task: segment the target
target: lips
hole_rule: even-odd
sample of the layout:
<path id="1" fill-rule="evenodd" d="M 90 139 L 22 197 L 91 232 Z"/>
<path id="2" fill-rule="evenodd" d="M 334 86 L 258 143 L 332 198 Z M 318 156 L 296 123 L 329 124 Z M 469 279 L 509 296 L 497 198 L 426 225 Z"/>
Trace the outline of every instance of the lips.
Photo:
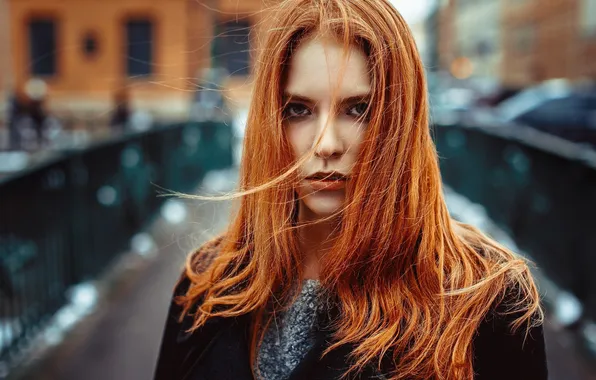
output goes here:
<path id="1" fill-rule="evenodd" d="M 348 178 L 346 176 L 340 173 L 336 172 L 327 173 L 323 172 L 318 172 L 310 176 L 306 177 L 306 180 L 327 181 L 337 181 L 341 180 L 344 181 Z"/>
<path id="2" fill-rule="evenodd" d="M 309 184 L 313 190 L 317 191 L 328 190 L 326 191 L 339 190 L 345 188 L 347 177 L 342 174 L 338 173 L 317 173 L 307 177 L 305 179 Z"/>

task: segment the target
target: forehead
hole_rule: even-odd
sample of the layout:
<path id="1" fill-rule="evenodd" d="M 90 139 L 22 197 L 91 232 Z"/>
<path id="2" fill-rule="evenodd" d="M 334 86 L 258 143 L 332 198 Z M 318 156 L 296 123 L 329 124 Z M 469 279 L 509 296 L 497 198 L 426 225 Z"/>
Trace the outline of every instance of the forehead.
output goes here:
<path id="1" fill-rule="evenodd" d="M 301 43 L 292 55 L 285 90 L 289 94 L 303 96 L 315 100 L 322 101 L 335 94 L 339 97 L 348 97 L 368 94 L 371 88 L 366 56 L 358 47 L 351 47 L 346 51 L 343 44 L 333 39 L 325 38 L 313 38 Z"/>

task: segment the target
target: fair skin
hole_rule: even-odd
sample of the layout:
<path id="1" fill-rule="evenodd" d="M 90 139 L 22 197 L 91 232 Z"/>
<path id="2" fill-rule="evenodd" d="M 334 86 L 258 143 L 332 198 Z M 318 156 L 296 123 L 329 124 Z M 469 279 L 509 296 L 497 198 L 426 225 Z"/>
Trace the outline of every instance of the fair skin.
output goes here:
<path id="1" fill-rule="evenodd" d="M 284 91 L 284 113 L 287 137 L 296 158 L 304 156 L 321 140 L 314 153 L 300 168 L 300 180 L 296 188 L 299 200 L 298 223 L 316 222 L 333 215 L 342 209 L 346 200 L 346 184 L 356 162 L 366 127 L 366 111 L 371 90 L 366 57 L 362 51 L 356 47 L 350 48 L 346 59 L 343 45 L 334 39 L 318 37 L 302 41 L 291 58 L 287 81 Z M 301 249 L 304 256 L 305 278 L 319 278 L 319 259 L 332 243 L 338 221 L 337 216 L 327 220 L 301 227 L 298 231 Z"/>

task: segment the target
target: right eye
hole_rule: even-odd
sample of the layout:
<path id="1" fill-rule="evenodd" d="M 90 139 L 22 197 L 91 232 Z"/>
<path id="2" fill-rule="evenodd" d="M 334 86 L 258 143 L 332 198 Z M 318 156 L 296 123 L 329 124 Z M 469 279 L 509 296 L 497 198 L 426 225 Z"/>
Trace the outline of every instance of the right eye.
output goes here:
<path id="1" fill-rule="evenodd" d="M 290 103 L 283 109 L 283 115 L 284 119 L 293 119 L 302 118 L 310 115 L 311 113 L 310 109 L 306 105 L 299 103 Z"/>

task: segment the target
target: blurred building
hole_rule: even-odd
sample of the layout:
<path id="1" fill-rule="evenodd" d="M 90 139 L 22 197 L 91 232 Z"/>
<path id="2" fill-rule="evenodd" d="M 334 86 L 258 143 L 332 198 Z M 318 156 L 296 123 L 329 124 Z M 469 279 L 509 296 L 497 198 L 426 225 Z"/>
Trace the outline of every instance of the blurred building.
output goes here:
<path id="1" fill-rule="evenodd" d="M 423 20 L 427 38 L 426 45 L 427 50 L 426 53 L 426 61 L 425 61 L 427 68 L 431 71 L 436 71 L 440 69 L 439 38 L 441 23 L 441 11 L 440 13 L 441 6 L 441 2 L 436 2 L 431 4 L 431 8 L 426 19 L 424 21 Z"/>
<path id="2" fill-rule="evenodd" d="M 581 79 L 585 77 L 596 79 L 596 0 L 558 0 L 554 1 L 528 0 L 507 0 L 503 7 L 504 58 L 502 69 L 503 82 L 513 86 L 524 86 L 548 79 L 558 78 Z"/>
<path id="3" fill-rule="evenodd" d="M 456 11 L 454 0 L 439 0 L 439 4 L 438 11 L 436 16 L 437 20 L 437 39 L 438 61 L 440 69 L 444 71 L 449 71 L 451 65 L 456 56 L 456 50 L 454 44 L 455 37 L 454 39 L 455 28 L 453 20 Z"/>
<path id="4" fill-rule="evenodd" d="M 501 43 L 500 12 L 502 0 L 456 0 L 455 5 L 455 11 L 453 15 L 454 28 L 453 33 L 455 53 L 455 60 L 451 66 L 452 73 L 457 77 L 466 78 L 472 76 L 482 78 L 498 78 L 502 51 Z"/>
<path id="5" fill-rule="evenodd" d="M 455 78 L 466 79 L 472 77 L 489 79 L 494 80 L 499 78 L 502 53 L 500 16 L 501 0 L 439 0 L 436 18 L 438 61 L 442 70 L 449 71 Z"/>
<path id="6" fill-rule="evenodd" d="M 248 79 L 252 71 L 263 36 L 266 32 L 266 22 L 269 7 L 280 0 L 215 0 L 216 10 L 213 14 L 214 24 L 214 35 L 212 47 L 212 66 L 217 67 L 224 67 L 231 77 L 225 82 L 225 97 L 233 107 L 245 108 L 250 100 L 251 88 L 251 83 Z M 200 1 L 190 0 L 194 5 L 204 9 Z"/>
<path id="7" fill-rule="evenodd" d="M 441 68 L 459 78 L 478 77 L 493 77 L 506 86 L 511 87 L 524 87 L 547 79 L 558 78 L 568 78 L 574 80 L 586 78 L 596 79 L 596 5 L 596 0 L 439 0 L 438 33 L 438 43 L 439 59 Z"/>
<path id="8" fill-rule="evenodd" d="M 259 39 L 249 33 L 261 18 L 262 0 L 151 0 L 108 0 L 99 2 L 95 0 L 1 0 L 9 3 L 10 30 L 12 38 L 11 53 L 16 87 L 22 91 L 28 80 L 34 77 L 44 79 L 48 85 L 48 109 L 61 116 L 105 119 L 114 105 L 114 99 L 125 90 L 133 108 L 147 109 L 155 116 L 165 118 L 185 118 L 200 80 L 202 70 L 210 66 L 212 61 L 225 67 L 236 76 L 245 78 L 250 72 L 252 42 Z"/>

